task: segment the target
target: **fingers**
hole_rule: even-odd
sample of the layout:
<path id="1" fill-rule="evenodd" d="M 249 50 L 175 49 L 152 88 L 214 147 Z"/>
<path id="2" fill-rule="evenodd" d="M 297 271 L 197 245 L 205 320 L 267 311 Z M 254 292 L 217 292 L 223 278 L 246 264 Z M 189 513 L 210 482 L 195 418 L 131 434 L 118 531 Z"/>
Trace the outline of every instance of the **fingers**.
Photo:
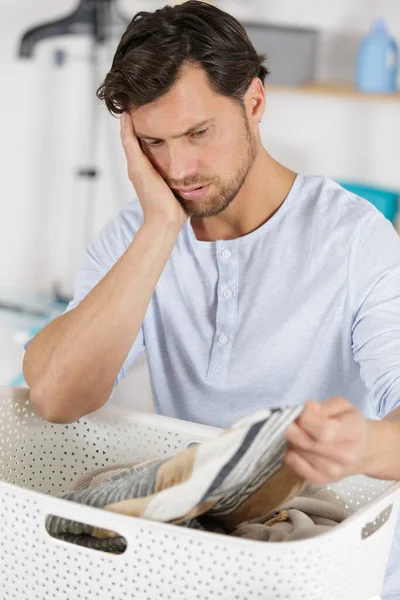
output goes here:
<path id="1" fill-rule="evenodd" d="M 315 483 L 323 484 L 340 479 L 350 473 L 360 472 L 368 436 L 368 420 L 344 398 L 334 397 L 321 404 L 313 400 L 305 402 L 305 408 L 298 418 L 289 427 L 285 435 L 289 445 L 284 461 L 298 474 Z"/>
<path id="2" fill-rule="evenodd" d="M 345 468 L 341 465 L 318 455 L 304 451 L 293 451 L 289 449 L 285 456 L 285 461 L 287 465 L 299 475 L 303 477 L 307 480 L 317 484 L 322 485 L 342 479 L 345 474 Z"/>
<path id="3" fill-rule="evenodd" d="M 319 403 L 312 400 L 306 402 L 305 408 L 295 422 L 309 437 L 318 442 L 322 442 L 326 443 L 342 441 L 351 441 L 358 433 L 358 423 L 360 419 L 360 415 L 358 411 L 345 400 L 338 398 L 333 398 L 323 403 Z"/>
<path id="4" fill-rule="evenodd" d="M 121 140 L 124 150 L 127 162 L 127 169 L 129 178 L 135 187 L 137 194 L 141 190 L 141 182 L 147 179 L 149 172 L 154 173 L 155 169 L 145 152 L 143 152 L 138 139 L 136 135 L 132 117 L 128 111 L 121 114 L 120 125 L 120 132 Z"/>
<path id="5" fill-rule="evenodd" d="M 354 410 L 353 405 L 346 399 L 342 397 L 332 397 L 322 403 L 318 403 L 322 414 L 326 416 L 334 416 L 349 411 Z"/>
<path id="6" fill-rule="evenodd" d="M 332 443 L 317 441 L 310 436 L 295 423 L 287 430 L 286 438 L 289 443 L 289 450 L 297 452 L 304 452 L 309 454 L 314 457 L 320 456 L 338 463 L 344 466 L 351 464 L 355 459 L 353 446 L 352 442 L 344 443 L 337 443 L 336 441 Z"/>
<path id="7" fill-rule="evenodd" d="M 125 112 L 121 114 L 120 123 L 120 134 L 121 140 L 128 162 L 136 160 L 143 155 L 138 139 L 136 135 L 132 118 L 131 114 L 129 112 Z"/>
<path id="8" fill-rule="evenodd" d="M 354 410 L 354 406 L 346 399 L 342 397 L 332 397 L 322 402 L 319 402 L 315 400 L 307 400 L 305 403 L 305 407 L 310 410 L 317 414 L 327 417 L 338 415 L 344 412 Z"/>
<path id="9" fill-rule="evenodd" d="M 315 406 L 315 404 L 311 401 L 306 403 L 306 407 L 305 408 L 296 421 L 298 426 L 315 441 L 326 442 L 332 442 L 338 434 L 339 426 L 338 420 L 333 418 L 329 419 L 323 414 L 320 406 Z"/>
<path id="10" fill-rule="evenodd" d="M 122 113 L 120 119 L 120 128 L 121 140 L 124 148 L 129 148 L 132 146 L 132 142 L 137 142 L 136 134 L 135 133 L 133 121 L 130 113 L 126 111 L 126 112 Z"/>

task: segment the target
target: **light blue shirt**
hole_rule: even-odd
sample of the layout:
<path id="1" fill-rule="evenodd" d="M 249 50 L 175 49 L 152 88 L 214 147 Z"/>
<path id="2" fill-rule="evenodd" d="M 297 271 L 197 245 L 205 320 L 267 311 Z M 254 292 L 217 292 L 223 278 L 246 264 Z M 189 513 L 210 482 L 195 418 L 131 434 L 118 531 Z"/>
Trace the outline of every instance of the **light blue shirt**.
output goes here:
<path id="1" fill-rule="evenodd" d="M 268 221 L 252 233 L 233 240 L 208 242 L 198 241 L 189 222 L 185 224 L 155 290 L 140 331 L 118 375 L 116 384 L 134 363 L 139 354 L 145 349 L 151 378 L 154 410 L 164 415 L 222 427 L 261 408 L 294 405 L 313 397 L 320 401 L 336 395 L 345 396 L 369 418 L 382 418 L 400 404 L 400 240 L 393 227 L 370 203 L 348 192 L 327 178 L 298 175 L 285 202 Z M 138 200 L 124 206 L 91 243 L 76 282 L 75 297 L 66 310 L 73 309 L 124 253 L 144 219 Z M 395 575 L 392 561 L 386 582 L 386 593 L 400 593 L 400 575 Z"/>

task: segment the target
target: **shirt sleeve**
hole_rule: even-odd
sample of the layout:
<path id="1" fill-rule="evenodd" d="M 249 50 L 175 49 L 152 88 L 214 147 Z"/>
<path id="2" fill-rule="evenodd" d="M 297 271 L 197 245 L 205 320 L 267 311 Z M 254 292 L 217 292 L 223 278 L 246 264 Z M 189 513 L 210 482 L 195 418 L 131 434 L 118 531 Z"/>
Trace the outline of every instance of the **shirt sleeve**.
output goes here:
<path id="1" fill-rule="evenodd" d="M 383 418 L 400 405 L 400 239 L 392 224 L 378 211 L 374 211 L 360 224 L 358 233 L 354 236 L 349 259 L 349 295 L 352 314 L 352 347 L 355 359 L 359 363 L 361 377 L 371 394 L 372 412 L 379 418 Z"/>
<path id="2" fill-rule="evenodd" d="M 135 229 L 126 210 L 122 209 L 113 220 L 108 223 L 95 237 L 87 249 L 77 274 L 74 286 L 74 295 L 63 314 L 75 309 L 87 295 L 108 272 L 119 259 L 128 247 L 134 237 Z M 143 331 L 142 326 L 118 374 L 114 384 L 114 388 L 133 365 L 138 357 L 145 349 Z M 31 340 L 24 345 L 26 350 Z"/>

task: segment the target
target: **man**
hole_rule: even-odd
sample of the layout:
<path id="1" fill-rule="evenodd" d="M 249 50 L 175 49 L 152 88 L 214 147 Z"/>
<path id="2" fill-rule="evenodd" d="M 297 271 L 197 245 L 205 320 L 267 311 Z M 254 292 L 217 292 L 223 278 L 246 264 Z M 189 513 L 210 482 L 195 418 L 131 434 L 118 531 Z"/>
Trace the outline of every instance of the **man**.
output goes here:
<path id="1" fill-rule="evenodd" d="M 326 178 L 300 176 L 274 160 L 262 145 L 258 126 L 265 109 L 264 80 L 268 72 L 240 24 L 228 14 L 202 2 L 193 1 L 135 16 L 121 40 L 111 68 L 97 94 L 113 114 L 121 114 L 121 137 L 127 160 L 129 177 L 139 200 L 126 205 L 92 242 L 77 280 L 75 296 L 66 313 L 45 327 L 32 341 L 24 358 L 24 374 L 31 391 L 31 402 L 46 420 L 70 423 L 104 405 L 118 382 L 145 348 L 153 387 L 154 409 L 162 414 L 223 427 L 263 407 L 283 406 L 306 402 L 306 409 L 288 432 L 289 448 L 285 460 L 294 470 L 315 483 L 327 483 L 357 472 L 384 479 L 400 479 L 400 242 L 391 224 L 367 202 L 350 194 Z M 393 572 L 387 583 L 387 594 L 400 594 Z"/>

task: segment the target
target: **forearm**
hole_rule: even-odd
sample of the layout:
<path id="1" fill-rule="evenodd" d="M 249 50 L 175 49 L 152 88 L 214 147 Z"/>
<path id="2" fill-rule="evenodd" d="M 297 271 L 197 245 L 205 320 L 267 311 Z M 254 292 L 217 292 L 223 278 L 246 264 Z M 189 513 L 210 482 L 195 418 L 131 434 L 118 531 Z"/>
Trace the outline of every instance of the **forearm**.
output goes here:
<path id="1" fill-rule="evenodd" d="M 381 421 L 370 421 L 370 433 L 364 468 L 363 470 L 364 474 L 380 479 L 391 480 L 400 480 L 400 409 L 398 408 L 390 413 Z"/>
<path id="2" fill-rule="evenodd" d="M 175 227 L 145 226 L 139 230 L 130 246 L 114 266 L 75 309 L 46 326 L 32 341 L 27 350 L 24 361 L 24 376 L 31 389 L 31 400 L 41 415 L 50 420 L 71 421 L 98 408 L 106 402 L 111 392 L 117 375 L 132 345 L 138 334 L 155 287 L 175 244 L 178 233 Z"/>

